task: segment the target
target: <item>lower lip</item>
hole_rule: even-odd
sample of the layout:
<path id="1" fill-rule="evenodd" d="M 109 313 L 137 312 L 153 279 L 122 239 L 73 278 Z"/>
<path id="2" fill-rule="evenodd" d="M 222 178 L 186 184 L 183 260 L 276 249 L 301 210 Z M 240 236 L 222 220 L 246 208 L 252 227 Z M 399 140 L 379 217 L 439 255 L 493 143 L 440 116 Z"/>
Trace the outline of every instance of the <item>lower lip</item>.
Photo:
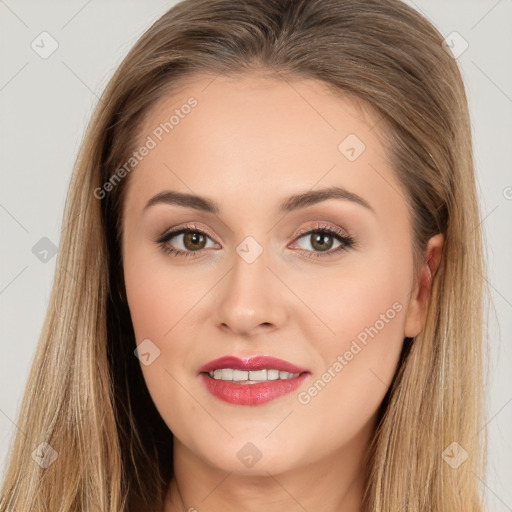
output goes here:
<path id="1" fill-rule="evenodd" d="M 296 377 L 290 379 L 267 381 L 255 384 L 241 384 L 231 381 L 224 381 L 219 379 L 215 379 L 206 374 L 202 373 L 200 375 L 204 384 L 210 393 L 219 399 L 231 404 L 240 405 L 257 405 L 265 403 L 295 391 L 307 377 L 308 373 L 303 373 Z"/>

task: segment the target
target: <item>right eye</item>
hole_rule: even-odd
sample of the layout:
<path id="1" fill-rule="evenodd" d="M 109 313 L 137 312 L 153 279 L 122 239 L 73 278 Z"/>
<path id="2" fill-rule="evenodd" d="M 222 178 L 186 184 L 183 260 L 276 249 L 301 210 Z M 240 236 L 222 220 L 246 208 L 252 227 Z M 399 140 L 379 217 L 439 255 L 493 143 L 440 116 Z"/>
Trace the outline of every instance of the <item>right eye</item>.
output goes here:
<path id="1" fill-rule="evenodd" d="M 193 253 L 200 252 L 206 248 L 207 239 L 210 238 L 205 232 L 192 226 L 188 226 L 167 232 L 158 239 L 157 242 L 165 253 L 178 257 L 195 257 Z M 183 248 L 176 248 L 169 242 L 172 240 L 181 237 L 180 243 Z"/>

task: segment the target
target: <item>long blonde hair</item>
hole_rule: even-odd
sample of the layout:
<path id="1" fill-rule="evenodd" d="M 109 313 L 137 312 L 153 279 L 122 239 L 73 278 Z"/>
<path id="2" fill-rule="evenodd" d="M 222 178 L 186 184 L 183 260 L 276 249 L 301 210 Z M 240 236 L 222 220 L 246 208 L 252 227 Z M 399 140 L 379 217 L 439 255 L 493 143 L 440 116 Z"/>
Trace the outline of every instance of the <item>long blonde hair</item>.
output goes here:
<path id="1" fill-rule="evenodd" d="M 1 494 L 0 511 L 160 511 L 172 473 L 172 435 L 158 413 L 145 386 L 138 360 L 134 356 L 135 341 L 124 289 L 120 244 L 122 200 L 127 177 L 99 200 L 96 192 L 131 155 L 145 114 L 186 76 L 201 72 L 233 74 L 255 69 L 323 81 L 339 94 L 352 96 L 373 110 L 381 120 L 376 128 L 385 140 L 397 175 L 407 195 L 413 221 L 415 254 L 420 257 L 428 239 L 438 232 L 445 235 L 442 261 L 434 278 L 425 330 L 413 340 L 406 340 L 397 372 L 383 403 L 376 433 L 370 448 L 364 510 L 371 511 L 481 512 L 483 508 L 477 475 L 483 475 L 486 451 L 483 424 L 483 260 L 467 99 L 457 63 L 442 45 L 443 37 L 425 18 L 399 0 L 188 0 L 171 8 L 140 38 L 112 77 L 98 104 L 77 159 L 65 207 L 63 229 L 50 302 L 19 416 Z M 33 450 L 44 450 L 52 464 L 36 464 Z M 468 456 L 458 467 L 449 463 L 456 453 L 459 461 Z"/>

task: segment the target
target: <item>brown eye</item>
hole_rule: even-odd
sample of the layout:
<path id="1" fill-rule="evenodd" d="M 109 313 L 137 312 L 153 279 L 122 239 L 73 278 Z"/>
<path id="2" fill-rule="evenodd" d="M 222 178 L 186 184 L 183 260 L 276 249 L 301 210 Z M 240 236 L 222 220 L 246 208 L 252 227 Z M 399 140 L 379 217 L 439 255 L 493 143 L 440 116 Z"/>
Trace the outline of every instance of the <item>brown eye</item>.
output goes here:
<path id="1" fill-rule="evenodd" d="M 311 245 L 315 249 L 321 251 L 325 251 L 331 249 L 334 243 L 334 239 L 332 235 L 324 233 L 314 233 L 310 235 Z"/>
<path id="2" fill-rule="evenodd" d="M 185 232 L 183 238 L 183 244 L 187 250 L 195 251 L 203 249 L 206 244 L 206 237 L 204 234 L 197 232 Z"/>
<path id="3" fill-rule="evenodd" d="M 197 256 L 193 253 L 200 253 L 203 249 L 207 248 L 208 241 L 215 245 L 211 239 L 207 234 L 196 228 L 191 227 L 175 230 L 164 234 L 157 242 L 165 253 L 176 256 Z"/>
<path id="4" fill-rule="evenodd" d="M 300 232 L 296 244 L 310 257 L 315 258 L 332 256 L 341 251 L 347 250 L 355 246 L 355 240 L 345 232 L 337 228 L 326 225 L 318 225 L 312 229 Z"/>

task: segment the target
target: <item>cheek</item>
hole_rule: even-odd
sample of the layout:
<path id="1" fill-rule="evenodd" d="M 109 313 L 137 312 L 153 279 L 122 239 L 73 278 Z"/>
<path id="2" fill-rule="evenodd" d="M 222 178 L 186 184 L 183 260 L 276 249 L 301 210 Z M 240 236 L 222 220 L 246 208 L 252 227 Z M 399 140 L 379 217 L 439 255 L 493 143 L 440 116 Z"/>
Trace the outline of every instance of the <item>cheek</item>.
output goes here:
<path id="1" fill-rule="evenodd" d="M 326 322 L 331 325 L 337 339 L 336 343 L 329 342 L 325 347 L 325 353 L 331 359 L 325 363 L 332 363 L 338 356 L 348 351 L 347 358 L 352 366 L 363 365 L 381 368 L 389 375 L 389 366 L 395 363 L 400 352 L 403 341 L 407 305 L 410 298 L 412 261 L 407 255 L 388 255 L 360 262 L 343 272 L 342 276 L 329 282 L 323 308 Z"/>
<path id="2" fill-rule="evenodd" d="M 141 358 L 141 368 L 148 390 L 157 409 L 169 428 L 174 429 L 181 415 L 171 414 L 175 410 L 183 411 L 187 410 L 192 413 L 194 406 L 180 384 L 183 380 L 177 369 L 192 366 L 190 360 L 192 353 L 184 335 L 184 329 L 187 324 L 187 316 L 194 304 L 198 303 L 209 287 L 205 286 L 193 286 L 184 271 L 170 271 L 161 255 L 155 255 L 141 248 L 132 251 L 124 258 L 124 269 L 126 293 L 137 345 L 148 339 L 157 347 L 157 356 L 146 366 Z"/>
<path id="3" fill-rule="evenodd" d="M 190 275 L 186 270 L 172 269 L 166 264 L 164 255 L 152 253 L 142 250 L 130 253 L 125 259 L 124 269 L 126 292 L 137 342 L 147 338 L 163 341 L 172 339 L 172 331 L 175 325 L 182 321 L 192 306 L 200 301 L 209 287 L 202 281 L 197 287 L 190 279 Z"/>
<path id="4" fill-rule="evenodd" d="M 335 437 L 342 424 L 345 433 L 355 435 L 376 412 L 381 404 L 396 371 L 403 344 L 406 313 L 411 283 L 412 258 L 405 255 L 374 258 L 344 271 L 321 288 L 316 288 L 313 298 L 319 308 L 321 304 L 322 318 L 335 334 L 322 336 L 317 346 L 320 372 L 313 376 L 307 386 L 298 396 L 298 401 L 309 413 L 309 418 L 324 418 L 317 426 Z M 325 419 L 325 411 L 329 411 L 330 421 Z"/>

